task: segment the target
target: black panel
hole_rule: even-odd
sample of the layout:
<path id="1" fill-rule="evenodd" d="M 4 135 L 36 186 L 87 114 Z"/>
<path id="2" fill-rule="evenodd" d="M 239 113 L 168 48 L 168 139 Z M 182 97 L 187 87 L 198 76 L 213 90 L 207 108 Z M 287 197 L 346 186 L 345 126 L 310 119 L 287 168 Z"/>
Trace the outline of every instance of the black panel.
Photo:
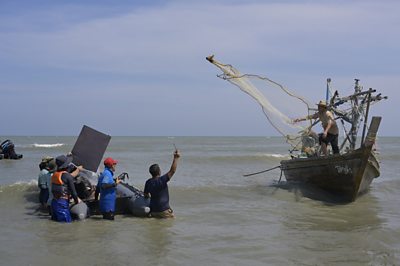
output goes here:
<path id="1" fill-rule="evenodd" d="M 106 149 L 110 141 L 111 136 L 105 134 L 95 130 L 85 125 L 84 125 L 76 142 L 72 150 L 73 158 L 73 163 L 77 165 L 82 165 L 86 169 L 91 171 L 96 172 L 102 159 Z"/>

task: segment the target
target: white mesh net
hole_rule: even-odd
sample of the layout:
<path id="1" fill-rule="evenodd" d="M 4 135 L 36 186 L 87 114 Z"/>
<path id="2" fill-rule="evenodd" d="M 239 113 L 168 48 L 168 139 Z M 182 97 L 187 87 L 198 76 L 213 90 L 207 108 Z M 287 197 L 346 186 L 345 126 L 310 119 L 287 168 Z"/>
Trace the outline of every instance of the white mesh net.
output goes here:
<path id="1" fill-rule="evenodd" d="M 314 113 L 310 108 L 315 105 L 311 104 L 302 97 L 296 95 L 280 84 L 268 78 L 257 75 L 247 74 L 242 74 L 232 66 L 218 62 L 211 56 L 206 59 L 223 71 L 223 74 L 217 76 L 234 85 L 257 101 L 269 122 L 286 140 L 293 148 L 298 149 L 302 144 L 302 136 L 309 134 L 312 125 L 310 120 L 300 123 L 293 123 L 293 119 L 302 117 L 303 118 Z"/>

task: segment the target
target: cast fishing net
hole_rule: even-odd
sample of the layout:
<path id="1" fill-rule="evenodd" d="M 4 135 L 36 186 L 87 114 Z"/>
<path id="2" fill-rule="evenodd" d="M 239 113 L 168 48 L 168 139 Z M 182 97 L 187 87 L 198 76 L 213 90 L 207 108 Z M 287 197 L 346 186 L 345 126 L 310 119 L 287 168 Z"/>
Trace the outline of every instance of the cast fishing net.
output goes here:
<path id="1" fill-rule="evenodd" d="M 218 77 L 231 83 L 250 96 L 261 106 L 262 110 L 268 121 L 276 130 L 279 134 L 283 136 L 290 145 L 295 149 L 299 149 L 304 141 L 303 137 L 310 134 L 312 125 L 310 120 L 300 123 L 293 123 L 294 118 L 302 118 L 315 113 L 315 104 L 311 104 L 304 98 L 294 94 L 282 85 L 266 77 L 252 74 L 242 74 L 230 64 L 223 64 L 215 60 L 212 55 L 206 59 L 223 71 Z"/>

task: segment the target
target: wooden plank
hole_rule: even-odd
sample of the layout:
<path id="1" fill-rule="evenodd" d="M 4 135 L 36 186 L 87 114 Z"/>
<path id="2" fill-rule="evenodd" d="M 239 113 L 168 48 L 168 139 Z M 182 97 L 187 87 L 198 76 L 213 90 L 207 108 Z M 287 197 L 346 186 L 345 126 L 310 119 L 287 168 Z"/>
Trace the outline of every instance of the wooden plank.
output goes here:
<path id="1" fill-rule="evenodd" d="M 355 174 L 355 192 L 353 196 L 353 200 L 355 200 L 359 193 L 360 185 L 364 176 L 367 166 L 369 157 L 370 157 L 373 144 L 375 143 L 377 132 L 381 121 L 381 117 L 372 117 L 371 123 L 365 140 L 363 145 L 364 147 L 364 151 L 362 157 L 362 161 L 359 172 Z"/>
<path id="2" fill-rule="evenodd" d="M 367 136 L 364 142 L 364 146 L 368 147 L 373 145 L 375 142 L 378 129 L 380 125 L 381 119 L 381 117 L 372 117 L 371 123 L 368 131 Z"/>

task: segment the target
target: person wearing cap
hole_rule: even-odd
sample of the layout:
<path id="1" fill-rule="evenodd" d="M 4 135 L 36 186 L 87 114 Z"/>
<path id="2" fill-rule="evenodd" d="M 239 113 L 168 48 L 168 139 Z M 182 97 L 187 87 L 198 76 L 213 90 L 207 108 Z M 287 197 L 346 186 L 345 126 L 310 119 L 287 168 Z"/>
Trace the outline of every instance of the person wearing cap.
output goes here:
<path id="1" fill-rule="evenodd" d="M 319 144 L 320 142 L 322 152 L 325 156 L 328 155 L 327 145 L 330 143 L 334 154 L 339 154 L 338 140 L 338 136 L 339 132 L 337 124 L 332 113 L 328 110 L 326 101 L 321 101 L 317 104 L 318 108 L 318 112 L 303 118 L 294 119 L 293 121 L 294 123 L 307 120 L 315 119 L 319 118 L 320 121 L 324 130 L 323 133 L 319 134 Z"/>
<path id="2" fill-rule="evenodd" d="M 146 198 L 150 198 L 150 217 L 159 218 L 174 218 L 173 212 L 169 204 L 169 195 L 168 184 L 167 184 L 175 173 L 180 155 L 179 151 L 175 150 L 173 157 L 173 161 L 170 168 L 169 172 L 161 176 L 161 172 L 160 168 L 158 164 L 154 164 L 150 166 L 149 171 L 152 177 L 146 181 L 144 191 L 144 195 Z"/>
<path id="3" fill-rule="evenodd" d="M 52 157 L 47 156 L 42 158 L 41 162 L 39 165 L 40 172 L 38 176 L 38 186 L 40 190 L 39 197 L 39 201 L 43 210 L 47 209 L 47 205 L 50 193 L 52 171 L 54 170 L 55 166 L 55 162 L 53 157 Z"/>
<path id="4" fill-rule="evenodd" d="M 79 172 L 80 168 L 75 168 L 73 172 L 69 174 L 68 170 L 71 166 L 72 160 L 72 156 L 59 155 L 55 160 L 57 167 L 57 171 L 52 175 L 51 182 L 53 198 L 51 205 L 51 219 L 60 222 L 71 222 L 72 220 L 69 208 L 69 200 L 71 196 L 76 204 L 82 201 L 78 198 L 74 183 L 74 178 Z"/>
<path id="5" fill-rule="evenodd" d="M 116 195 L 116 186 L 121 182 L 118 177 L 114 182 L 114 174 L 116 169 L 117 161 L 110 157 L 109 157 L 104 160 L 104 171 L 100 175 L 98 181 L 97 188 L 96 186 L 95 200 L 97 200 L 100 193 L 99 207 L 104 219 L 110 220 L 114 220 L 115 209 Z"/>

